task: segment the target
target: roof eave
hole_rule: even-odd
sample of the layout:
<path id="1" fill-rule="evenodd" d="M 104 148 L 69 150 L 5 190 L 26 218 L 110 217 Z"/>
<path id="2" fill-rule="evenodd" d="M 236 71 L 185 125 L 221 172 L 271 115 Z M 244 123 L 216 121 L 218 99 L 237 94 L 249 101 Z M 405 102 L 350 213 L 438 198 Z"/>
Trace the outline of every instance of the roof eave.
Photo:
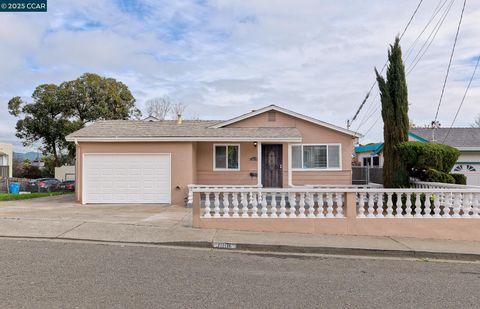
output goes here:
<path id="1" fill-rule="evenodd" d="M 142 142 L 186 142 L 190 141 L 207 142 L 302 142 L 302 137 L 278 137 L 280 138 L 272 137 L 79 137 L 67 136 L 66 140 L 72 142 Z"/>

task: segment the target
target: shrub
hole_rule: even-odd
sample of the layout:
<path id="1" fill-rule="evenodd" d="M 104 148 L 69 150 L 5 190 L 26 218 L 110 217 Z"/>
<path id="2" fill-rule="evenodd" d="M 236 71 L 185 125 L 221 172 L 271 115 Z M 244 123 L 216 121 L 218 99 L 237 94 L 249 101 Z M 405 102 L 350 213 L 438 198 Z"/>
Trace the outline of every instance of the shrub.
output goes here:
<path id="1" fill-rule="evenodd" d="M 423 178 L 419 178 L 423 181 L 431 182 L 448 183 L 454 184 L 455 182 L 455 178 L 451 175 L 447 173 L 433 169 L 427 169 L 423 174 Z"/>
<path id="2" fill-rule="evenodd" d="M 455 184 L 466 185 L 467 181 L 466 176 L 463 174 L 453 173 L 449 174 L 455 179 Z"/>
<path id="3" fill-rule="evenodd" d="M 440 172 L 449 173 L 453 167 L 458 158 L 460 153 L 457 149 L 447 145 L 425 142 L 408 141 L 398 144 L 395 150 L 399 152 L 401 158 L 407 166 L 408 170 L 413 172 L 433 169 Z"/>

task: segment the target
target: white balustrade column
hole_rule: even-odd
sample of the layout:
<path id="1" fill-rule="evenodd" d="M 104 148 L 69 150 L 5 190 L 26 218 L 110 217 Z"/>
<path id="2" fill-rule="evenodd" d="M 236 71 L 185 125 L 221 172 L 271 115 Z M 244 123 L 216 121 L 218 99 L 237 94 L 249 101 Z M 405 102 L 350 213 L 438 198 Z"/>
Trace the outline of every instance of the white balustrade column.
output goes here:
<path id="1" fill-rule="evenodd" d="M 436 218 L 441 218 L 441 214 L 440 216 L 441 210 L 441 194 L 433 194 L 434 202 L 434 213 L 433 217 Z"/>
<path id="2" fill-rule="evenodd" d="M 252 213 L 251 217 L 256 218 L 258 218 L 258 206 L 257 208 L 258 203 L 257 198 L 257 194 L 255 193 L 251 193 L 252 203 Z"/>
<path id="3" fill-rule="evenodd" d="M 220 216 L 220 209 L 219 205 L 220 205 L 219 197 L 219 193 L 217 192 L 215 193 L 214 194 L 214 213 L 213 217 L 215 218 L 219 218 Z"/>
<path id="4" fill-rule="evenodd" d="M 417 192 L 416 194 L 415 192 L 415 213 L 414 218 L 421 218 L 423 217 L 422 214 L 421 200 L 420 198 L 421 194 Z"/>
<path id="5" fill-rule="evenodd" d="M 333 209 L 333 200 L 332 195 L 331 193 L 327 193 L 327 212 L 326 217 L 329 218 L 334 218 Z"/>
<path id="6" fill-rule="evenodd" d="M 315 213 L 314 202 L 313 195 L 310 193 L 306 193 L 306 195 L 305 202 L 308 207 L 308 213 L 307 217 L 310 218 L 315 218 Z"/>
<path id="7" fill-rule="evenodd" d="M 277 218 L 277 203 L 276 198 L 277 196 L 275 192 L 272 192 L 271 195 L 271 200 L 270 217 L 273 218 Z"/>
<path id="8" fill-rule="evenodd" d="M 232 217 L 237 218 L 239 217 L 239 210 L 238 193 L 232 193 L 232 202 L 233 206 L 232 213 Z"/>
<path id="9" fill-rule="evenodd" d="M 211 206 L 210 199 L 210 192 L 205 192 L 205 208 L 203 217 L 206 218 L 211 218 L 211 211 L 210 204 Z"/>
<path id="10" fill-rule="evenodd" d="M 263 192 L 261 198 L 261 218 L 268 218 L 267 210 L 267 193 Z"/>
<path id="11" fill-rule="evenodd" d="M 393 206 L 392 197 L 392 193 L 387 193 L 387 204 L 386 202 L 387 209 L 387 213 L 386 217 L 389 218 L 394 218 L 393 213 Z M 400 216 L 397 212 L 397 217 L 402 217 L 401 213 L 400 212 Z"/>
<path id="12" fill-rule="evenodd" d="M 405 218 L 411 218 L 413 217 L 412 212 L 413 212 L 412 207 L 412 194 L 410 193 L 406 193 L 405 196 L 406 200 L 405 207 Z M 398 195 L 398 199 L 400 199 L 396 202 L 401 204 L 399 205 L 402 205 L 402 194 L 399 193 Z"/>
<path id="13" fill-rule="evenodd" d="M 365 218 L 365 193 L 359 193 L 361 194 L 357 194 L 356 196 L 358 204 L 358 213 L 357 218 Z M 323 207 L 322 208 L 323 210 Z"/>
<path id="14" fill-rule="evenodd" d="M 344 198 L 343 200 L 344 193 L 335 193 L 336 201 L 336 217 L 338 218 L 342 218 L 344 217 L 343 212 L 344 202 Z"/>
<path id="15" fill-rule="evenodd" d="M 245 193 L 241 193 L 242 212 L 241 218 L 248 218 L 249 216 L 248 212 L 248 208 L 249 202 L 248 201 L 247 194 Z"/>
<path id="16" fill-rule="evenodd" d="M 454 213 L 452 217 L 455 218 L 460 218 L 461 202 L 461 193 L 456 193 L 454 194 L 455 196 L 453 210 Z"/>
<path id="17" fill-rule="evenodd" d="M 452 216 L 450 215 L 452 204 L 453 206 L 453 193 L 449 193 L 447 194 L 443 194 L 444 199 L 443 200 L 443 213 L 442 218 L 449 218 Z"/>
<path id="18" fill-rule="evenodd" d="M 370 192 L 368 194 L 368 213 L 367 217 L 370 218 L 375 218 L 374 211 L 375 211 L 374 206 L 374 193 Z"/>
<path id="19" fill-rule="evenodd" d="M 325 218 L 324 210 L 325 212 L 324 205 L 324 200 L 323 193 L 317 193 L 317 203 L 318 207 L 317 209 L 317 213 L 316 217 L 319 218 Z"/>
<path id="20" fill-rule="evenodd" d="M 305 218 L 305 193 L 298 193 L 300 194 L 299 205 L 299 212 L 298 217 L 301 218 Z"/>
<path id="21" fill-rule="evenodd" d="M 471 200 L 473 199 L 471 198 L 472 194 L 470 193 L 464 193 L 463 196 L 462 209 L 463 213 L 461 216 L 461 217 L 466 218 L 471 218 L 470 213 L 472 209 Z"/>
<path id="22" fill-rule="evenodd" d="M 229 203 L 230 205 L 229 197 L 229 193 L 222 192 L 223 198 L 222 202 L 223 206 L 223 217 L 226 218 L 230 217 L 229 211 L 230 211 Z"/>
<path id="23" fill-rule="evenodd" d="M 290 206 L 289 217 L 292 218 L 296 218 L 296 194 L 294 193 L 290 193 L 288 196 L 288 201 Z"/>
<path id="24" fill-rule="evenodd" d="M 473 210 L 472 218 L 480 218 L 480 193 L 475 193 L 477 194 L 473 194 L 472 201 L 472 207 L 473 205 L 472 212 Z"/>
<path id="25" fill-rule="evenodd" d="M 432 203 L 431 202 L 431 198 L 432 194 L 430 193 L 426 193 L 425 196 L 424 210 L 424 214 L 423 217 L 426 218 L 432 218 L 431 211 L 431 207 Z"/>
<path id="26" fill-rule="evenodd" d="M 281 194 L 280 205 L 280 213 L 279 217 L 282 218 L 286 218 L 286 208 L 285 193 L 282 192 Z"/>

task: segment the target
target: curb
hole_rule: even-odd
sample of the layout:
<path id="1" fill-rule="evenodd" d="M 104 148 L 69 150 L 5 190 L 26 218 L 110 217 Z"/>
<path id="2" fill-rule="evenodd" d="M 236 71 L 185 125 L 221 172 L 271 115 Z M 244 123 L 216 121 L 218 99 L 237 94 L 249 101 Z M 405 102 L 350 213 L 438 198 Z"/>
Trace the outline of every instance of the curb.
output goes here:
<path id="1" fill-rule="evenodd" d="M 275 245 L 232 243 L 201 241 L 183 241 L 159 242 L 112 241 L 89 239 L 48 237 L 20 236 L 0 236 L 0 239 L 39 240 L 82 242 L 102 244 L 148 245 L 151 246 L 169 246 L 174 247 L 197 248 L 236 252 L 241 251 L 251 252 L 293 254 L 319 254 L 324 255 L 372 257 L 389 258 L 401 258 L 422 259 L 445 260 L 475 262 L 480 262 L 480 254 L 438 252 L 407 250 L 388 250 L 374 249 L 352 248 L 326 247 L 305 247 L 286 245 Z"/>

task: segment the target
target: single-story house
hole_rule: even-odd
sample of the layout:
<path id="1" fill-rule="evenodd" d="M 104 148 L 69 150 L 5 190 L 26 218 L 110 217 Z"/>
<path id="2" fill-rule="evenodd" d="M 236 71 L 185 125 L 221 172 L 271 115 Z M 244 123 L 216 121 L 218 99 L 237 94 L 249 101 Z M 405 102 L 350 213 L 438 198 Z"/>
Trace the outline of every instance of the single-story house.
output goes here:
<path id="1" fill-rule="evenodd" d="M 168 203 L 184 205 L 188 184 L 215 185 L 260 185 L 264 187 L 285 187 L 326 184 L 341 185 L 352 185 L 351 153 L 360 134 L 274 105 L 271 105 L 225 121 L 213 120 L 162 120 L 158 121 L 124 120 L 98 121 L 67 136 L 67 140 L 76 143 L 76 199 L 82 203 Z"/>
<path id="2" fill-rule="evenodd" d="M 384 143 L 369 143 L 371 144 L 362 145 L 355 147 L 355 154 L 357 162 L 360 166 L 383 167 L 384 160 L 383 151 Z"/>
<path id="3" fill-rule="evenodd" d="M 456 148 L 460 151 L 460 155 L 452 171 L 452 172 L 464 174 L 467 178 L 467 185 L 473 185 L 480 186 L 480 128 L 439 128 L 435 130 L 435 142 L 446 144 Z M 432 128 L 411 128 L 409 131 L 409 140 L 425 142 L 431 142 L 433 138 Z"/>
<path id="4" fill-rule="evenodd" d="M 12 177 L 13 159 L 13 148 L 12 144 L 2 143 L 0 143 L 0 177 Z"/>

